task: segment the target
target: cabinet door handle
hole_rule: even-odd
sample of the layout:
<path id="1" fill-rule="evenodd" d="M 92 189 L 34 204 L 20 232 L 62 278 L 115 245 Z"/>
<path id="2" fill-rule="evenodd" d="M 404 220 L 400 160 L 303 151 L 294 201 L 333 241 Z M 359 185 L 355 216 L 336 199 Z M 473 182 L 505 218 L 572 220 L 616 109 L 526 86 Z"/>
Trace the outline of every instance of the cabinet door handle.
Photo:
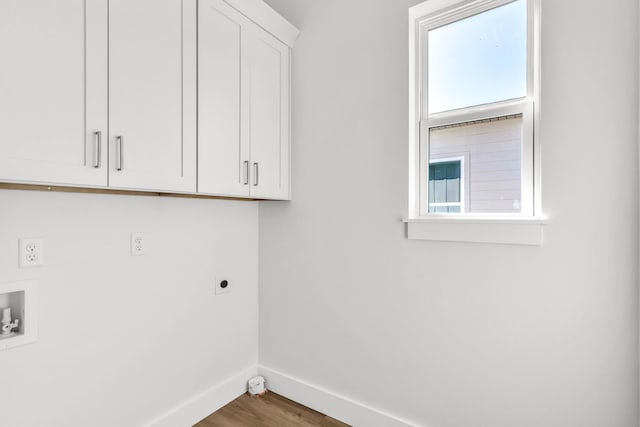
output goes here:
<path id="1" fill-rule="evenodd" d="M 117 148 L 116 157 L 116 170 L 118 171 L 122 171 L 123 169 L 123 136 L 116 136 L 116 150 Z"/>
<path id="2" fill-rule="evenodd" d="M 249 183 L 249 161 L 244 161 L 244 185 L 248 185 Z"/>
<path id="3" fill-rule="evenodd" d="M 102 135 L 101 131 L 98 131 L 94 132 L 94 156 L 93 161 L 94 159 L 93 166 L 95 168 L 100 168 L 101 164 L 101 153 Z"/>
<path id="4" fill-rule="evenodd" d="M 259 165 L 257 162 L 253 164 L 254 168 L 254 186 L 258 186 L 259 184 Z"/>

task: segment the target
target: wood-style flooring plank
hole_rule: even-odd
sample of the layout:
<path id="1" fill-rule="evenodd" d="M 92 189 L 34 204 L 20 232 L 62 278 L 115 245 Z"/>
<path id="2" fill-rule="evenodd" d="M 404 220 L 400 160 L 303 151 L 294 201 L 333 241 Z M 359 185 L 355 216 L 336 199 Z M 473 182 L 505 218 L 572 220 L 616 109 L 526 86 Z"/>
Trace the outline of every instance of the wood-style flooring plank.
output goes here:
<path id="1" fill-rule="evenodd" d="M 268 392 L 265 396 L 257 397 L 246 394 L 231 402 L 213 414 L 199 422 L 193 427 L 350 427 L 350 426 L 272 392 Z"/>

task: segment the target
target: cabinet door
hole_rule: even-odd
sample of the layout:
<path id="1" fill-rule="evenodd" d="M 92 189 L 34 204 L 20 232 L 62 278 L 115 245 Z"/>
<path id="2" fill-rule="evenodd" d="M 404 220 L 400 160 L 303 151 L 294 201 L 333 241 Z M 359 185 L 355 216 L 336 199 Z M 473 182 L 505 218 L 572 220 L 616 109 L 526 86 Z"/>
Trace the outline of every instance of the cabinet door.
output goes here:
<path id="1" fill-rule="evenodd" d="M 196 188 L 196 0 L 109 0 L 109 127 L 110 161 L 109 186 L 117 188 L 186 192 L 194 192 Z"/>
<path id="2" fill-rule="evenodd" d="M 289 115 L 289 76 L 290 72 L 289 63 L 290 52 L 288 47 L 268 33 L 256 27 L 246 32 L 245 63 L 243 78 L 244 82 L 243 101 L 247 105 L 245 119 L 245 133 L 250 140 L 251 160 L 251 196 L 256 198 L 277 199 L 289 199 L 290 152 Z"/>
<path id="3" fill-rule="evenodd" d="M 249 179 L 249 145 L 245 138 L 241 141 L 241 92 L 242 36 L 243 28 L 250 24 L 246 18 L 222 0 L 199 0 L 198 51 L 198 192 L 202 193 L 248 197 L 250 192 Z"/>
<path id="4" fill-rule="evenodd" d="M 0 117 L 0 181 L 73 185 L 102 186 L 107 184 L 107 151 L 106 143 L 107 119 L 107 0 L 1 0 L 0 5 Z M 104 142 L 98 141 L 101 135 Z"/>

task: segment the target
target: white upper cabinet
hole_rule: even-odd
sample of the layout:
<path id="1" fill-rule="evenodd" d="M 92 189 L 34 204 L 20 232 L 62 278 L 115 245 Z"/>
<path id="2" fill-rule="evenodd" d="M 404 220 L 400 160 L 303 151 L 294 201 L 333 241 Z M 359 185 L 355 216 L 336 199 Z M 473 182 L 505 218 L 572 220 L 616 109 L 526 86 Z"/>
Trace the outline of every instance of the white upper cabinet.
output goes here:
<path id="1" fill-rule="evenodd" d="M 246 18 L 222 0 L 199 0 L 198 67 L 198 191 L 201 193 L 250 197 L 249 176 L 249 145 L 240 141 L 245 132 L 241 132 L 241 82 L 243 29 L 250 24 Z"/>
<path id="2" fill-rule="evenodd" d="M 261 0 L 1 0 L 0 11 L 0 182 L 26 183 L 176 193 L 194 193 L 249 198 L 290 199 L 290 134 L 289 125 L 290 49 L 299 32 Z"/>
<path id="3" fill-rule="evenodd" d="M 12 182 L 36 182 L 69 185 L 102 186 L 107 185 L 107 26 L 106 1 L 86 0 L 1 0 L 0 5 L 0 118 L 0 180 Z"/>
<path id="4" fill-rule="evenodd" d="M 196 0 L 109 0 L 109 103 L 110 187 L 149 190 L 195 192 L 196 185 Z"/>
<path id="5" fill-rule="evenodd" d="M 251 181 L 251 196 L 255 198 L 276 199 L 290 199 L 290 186 L 289 179 L 290 172 L 289 119 L 289 48 L 270 34 L 255 26 L 247 32 L 245 47 L 246 54 L 243 79 L 246 88 L 243 92 L 243 100 L 246 107 L 245 118 L 245 134 L 250 143 Z"/>
<path id="6" fill-rule="evenodd" d="M 290 199 L 289 91 L 290 81 L 289 75 L 290 47 L 255 24 L 223 0 L 199 0 L 198 92 L 199 113 L 198 128 L 198 189 L 200 193 L 268 199 Z"/>

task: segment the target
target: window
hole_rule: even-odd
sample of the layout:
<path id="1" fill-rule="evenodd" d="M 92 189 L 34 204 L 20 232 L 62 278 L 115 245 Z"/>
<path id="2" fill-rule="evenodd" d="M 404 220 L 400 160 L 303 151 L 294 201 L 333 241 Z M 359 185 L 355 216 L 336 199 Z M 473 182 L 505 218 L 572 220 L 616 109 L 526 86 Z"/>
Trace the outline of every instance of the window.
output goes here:
<path id="1" fill-rule="evenodd" d="M 412 109 L 410 159 L 410 219 L 449 218 L 533 218 L 540 215 L 538 152 L 534 135 L 538 85 L 537 0 L 430 0 L 411 9 L 411 103 Z"/>
<path id="2" fill-rule="evenodd" d="M 440 160 L 431 160 L 429 167 L 429 212 L 442 213 L 458 213 L 463 211 L 462 202 L 462 159 L 442 159 Z"/>

